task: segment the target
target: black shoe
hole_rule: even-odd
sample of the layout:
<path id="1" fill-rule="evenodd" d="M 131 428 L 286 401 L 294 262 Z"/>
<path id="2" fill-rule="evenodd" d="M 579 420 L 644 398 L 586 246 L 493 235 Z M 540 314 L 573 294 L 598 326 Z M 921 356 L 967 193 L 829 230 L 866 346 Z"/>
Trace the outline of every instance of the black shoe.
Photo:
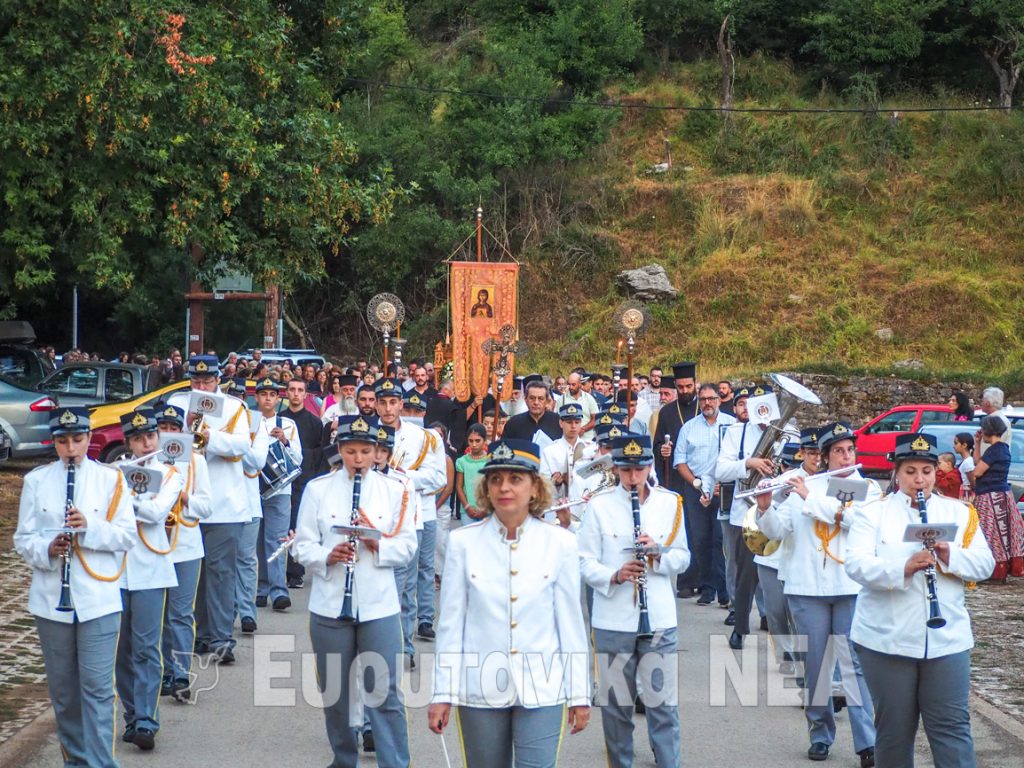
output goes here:
<path id="1" fill-rule="evenodd" d="M 638 695 L 634 702 L 634 710 L 635 714 L 640 715 L 646 715 L 646 707 L 641 697 Z"/>
<path id="2" fill-rule="evenodd" d="M 363 732 L 363 753 L 375 753 L 375 742 L 372 730 L 367 729 L 367 730 Z"/>
<path id="3" fill-rule="evenodd" d="M 304 582 L 303 577 L 299 576 L 296 576 L 287 578 L 287 585 L 289 589 L 300 589 L 304 587 Z"/>
<path id="4" fill-rule="evenodd" d="M 228 665 L 234 663 L 235 659 L 232 649 L 227 646 L 222 646 L 222 647 L 212 652 L 213 660 L 218 664 Z"/>
<path id="5" fill-rule="evenodd" d="M 730 648 L 734 650 L 741 650 L 743 647 L 743 636 L 734 630 L 730 636 L 728 643 Z"/>
<path id="6" fill-rule="evenodd" d="M 812 743 L 807 753 L 808 758 L 813 761 L 823 761 L 827 759 L 829 752 L 829 745 L 821 742 Z"/>
<path id="7" fill-rule="evenodd" d="M 713 597 L 709 595 L 701 595 L 696 602 L 697 605 L 702 606 L 706 606 L 710 605 L 713 601 Z"/>
<path id="8" fill-rule="evenodd" d="M 834 713 L 838 713 L 842 711 L 847 705 L 847 701 L 845 695 L 834 695 L 832 698 L 832 706 Z"/>
<path id="9" fill-rule="evenodd" d="M 180 703 L 188 703 L 191 697 L 190 690 L 190 685 L 187 679 L 175 679 L 172 684 L 172 692 L 171 694 L 174 700 Z"/>
<path id="10" fill-rule="evenodd" d="M 680 599 L 689 599 L 700 594 L 700 590 L 696 588 L 688 587 L 676 590 L 676 597 Z"/>
<path id="11" fill-rule="evenodd" d="M 428 640 L 433 640 L 436 638 L 436 634 L 430 623 L 424 622 L 419 624 L 416 635 L 421 639 Z"/>
<path id="12" fill-rule="evenodd" d="M 135 725 L 127 725 L 122 737 L 122 741 L 129 743 L 134 743 L 136 732 Z"/>
<path id="13" fill-rule="evenodd" d="M 724 601 L 719 600 L 719 608 L 726 610 L 731 610 L 731 605 L 732 605 L 730 601 Z"/>
<path id="14" fill-rule="evenodd" d="M 149 751 L 153 749 L 155 745 L 155 732 L 148 728 L 137 728 L 135 732 L 133 743 L 143 751 Z"/>
<path id="15" fill-rule="evenodd" d="M 762 616 L 760 620 L 759 629 L 765 632 L 769 631 L 768 622 L 767 617 Z"/>
<path id="16" fill-rule="evenodd" d="M 735 610 L 730 610 L 726 618 L 723 623 L 727 626 L 734 626 L 736 621 L 735 614 Z"/>
<path id="17" fill-rule="evenodd" d="M 255 600 L 255 606 L 259 608 L 267 607 L 268 603 L 268 599 L 266 595 L 262 596 L 257 596 Z"/>
<path id="18" fill-rule="evenodd" d="M 197 656 L 205 656 L 211 652 L 209 646 L 204 642 L 196 641 L 194 645 L 193 654 Z"/>
<path id="19" fill-rule="evenodd" d="M 170 676 L 163 676 L 161 684 L 160 696 L 168 696 L 172 695 L 172 688 L 173 678 Z"/>
<path id="20" fill-rule="evenodd" d="M 256 632 L 257 626 L 255 619 L 248 617 L 242 617 L 240 624 L 241 624 L 241 631 L 246 634 L 251 634 Z"/>
<path id="21" fill-rule="evenodd" d="M 409 658 L 410 670 L 415 670 L 416 666 L 415 659 L 413 654 L 409 654 L 408 657 Z"/>
<path id="22" fill-rule="evenodd" d="M 272 606 L 274 611 L 284 611 L 291 607 L 291 599 L 287 596 L 280 596 L 274 599 Z"/>
<path id="23" fill-rule="evenodd" d="M 861 768 L 874 768 L 875 764 L 875 752 L 874 748 L 866 748 L 858 752 Z"/>

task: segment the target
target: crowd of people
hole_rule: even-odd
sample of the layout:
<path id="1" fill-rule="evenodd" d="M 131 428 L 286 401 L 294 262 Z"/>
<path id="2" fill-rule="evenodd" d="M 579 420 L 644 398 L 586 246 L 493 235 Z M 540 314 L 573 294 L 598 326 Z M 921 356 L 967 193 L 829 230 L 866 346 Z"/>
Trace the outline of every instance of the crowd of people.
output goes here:
<path id="1" fill-rule="evenodd" d="M 408 367 L 268 365 L 257 352 L 249 359 L 194 355 L 182 369 L 191 387 L 121 418 L 133 468 L 153 471 L 153 492 L 121 471 L 88 461 L 89 415 L 84 409 L 60 408 L 51 420 L 58 460 L 27 475 L 14 544 L 34 569 L 29 608 L 37 620 L 66 764 L 115 765 L 111 747 L 114 666 L 124 722 L 121 739 L 147 751 L 157 742 L 160 696 L 188 702 L 193 658 L 233 664 L 236 632 L 258 633 L 258 609 L 290 611 L 294 589 L 309 589 L 309 627 L 322 691 L 338 688 L 328 658 L 342 658 L 340 694 L 323 709 L 335 766 L 354 764 L 360 740 L 382 765 L 409 766 L 408 728 L 398 686 L 402 665 L 416 665 L 414 638 L 437 645 L 429 728 L 443 733 L 455 709 L 468 766 L 555 765 L 564 722 L 575 732 L 587 727 L 591 705 L 599 707 L 609 765 L 632 765 L 634 711 L 644 711 L 658 765 L 680 764 L 677 600 L 724 608 L 730 649 L 742 649 L 756 605 L 780 670 L 803 686 L 809 760 L 826 760 L 836 735 L 835 712 L 847 706 L 860 765 L 910 765 L 918 720 L 923 720 L 937 767 L 974 765 L 967 699 L 972 637 L 963 591 L 972 582 L 1024 575 L 1024 527 L 1007 484 L 1011 430 L 997 389 L 984 391 L 980 430 L 956 436 L 955 455 L 939 454 L 934 439 L 921 433 L 898 438 L 889 489 L 857 471 L 854 430 L 844 422 L 779 426 L 767 452 L 758 451 L 767 425 L 749 417 L 748 401 L 774 394 L 766 383 L 699 382 L 695 362 L 632 377 L 574 370 L 564 377 L 518 376 L 506 402 L 489 394 L 461 401 L 428 362 L 412 361 Z M 370 649 L 386 658 L 387 695 L 370 707 L 350 689 L 349 667 Z M 154 454 L 161 432 L 191 433 L 197 447 L 185 463 L 169 464 Z M 594 653 L 624 660 L 625 691 L 590 677 Z M 907 524 L 950 523 L 956 534 L 927 548 L 902 536 Z M 62 563 L 73 609 L 59 608 Z M 925 622 L 940 605 L 945 627 L 930 630 Z M 498 668 L 473 664 L 484 657 L 504 659 Z M 529 659 L 544 659 L 542 681 Z M 771 479 L 785 486 L 756 492 Z M 834 656 L 836 637 L 849 642 Z"/>

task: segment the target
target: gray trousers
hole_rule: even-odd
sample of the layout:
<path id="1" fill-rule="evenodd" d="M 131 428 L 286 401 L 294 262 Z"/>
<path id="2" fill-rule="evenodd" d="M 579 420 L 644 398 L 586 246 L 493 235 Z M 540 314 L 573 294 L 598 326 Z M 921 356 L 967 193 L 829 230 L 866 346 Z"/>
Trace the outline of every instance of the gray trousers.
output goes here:
<path id="1" fill-rule="evenodd" d="M 456 718 L 467 768 L 552 768 L 556 766 L 563 728 L 566 720 L 566 710 L 564 704 L 546 707 L 528 708 L 518 706 L 503 708 L 480 708 L 460 706 L 456 708 Z"/>
<path id="2" fill-rule="evenodd" d="M 235 645 L 233 633 L 236 593 L 236 559 L 238 544 L 243 531 L 244 523 L 219 523 L 215 524 L 200 524 L 205 549 L 196 604 L 196 644 L 201 650 L 218 651 L 223 648 L 233 649 Z"/>
<path id="3" fill-rule="evenodd" d="M 418 533 L 418 568 L 416 582 L 417 608 L 417 623 L 433 624 L 434 614 L 435 584 L 434 580 L 435 570 L 435 547 L 440 521 L 425 521 L 423 530 Z"/>
<path id="4" fill-rule="evenodd" d="M 158 709 L 163 668 L 161 644 L 166 595 L 166 588 L 129 591 L 121 589 L 123 607 L 116 665 L 116 684 L 118 695 L 121 700 L 125 725 L 159 730 Z"/>
<path id="5" fill-rule="evenodd" d="M 44 658 L 49 694 L 55 711 L 58 736 L 66 757 L 65 766 L 87 766 L 91 768 L 118 768 L 113 755 L 115 698 L 114 689 L 114 672 L 120 615 L 115 613 L 84 622 L 62 623 L 34 617 Z"/>
<path id="6" fill-rule="evenodd" d="M 729 595 L 734 597 L 736 593 L 736 563 L 735 559 L 732 555 L 731 534 L 731 525 L 728 519 L 720 519 L 718 522 L 721 527 L 723 536 L 726 576 L 726 583 Z"/>
<path id="7" fill-rule="evenodd" d="M 243 525 L 237 548 L 236 559 L 235 612 L 237 616 L 255 619 L 256 613 L 255 601 L 258 575 L 257 544 L 261 527 L 261 518 L 254 518 Z"/>
<path id="8" fill-rule="evenodd" d="M 805 715 L 808 722 L 810 744 L 819 742 L 830 745 L 834 742 L 836 729 L 831 699 L 833 672 L 838 661 L 842 675 L 842 687 L 846 694 L 855 752 L 875 746 L 874 715 L 871 698 L 859 661 L 848 640 L 854 612 L 856 596 L 817 596 L 787 595 L 798 634 L 806 638 L 807 645 L 804 662 L 809 705 L 805 707 Z M 825 665 L 830 656 L 831 664 Z"/>
<path id="9" fill-rule="evenodd" d="M 279 494 L 262 501 L 263 516 L 257 541 L 257 553 L 259 573 L 257 591 L 258 596 L 267 597 L 271 604 L 276 598 L 289 596 L 286 581 L 286 557 L 282 556 L 268 563 L 267 559 L 279 548 L 282 539 L 288 535 L 291 503 L 289 494 Z"/>
<path id="10" fill-rule="evenodd" d="M 189 680 L 195 639 L 195 606 L 197 589 L 202 559 L 197 559 L 175 563 L 178 586 L 167 589 L 167 595 L 162 642 L 165 677 L 180 680 Z"/>
<path id="11" fill-rule="evenodd" d="M 773 641 L 774 655 L 776 662 L 782 662 L 786 653 L 790 660 L 794 660 L 791 636 L 794 632 L 790 624 L 788 611 L 782 583 L 778 580 L 778 570 L 761 564 L 756 564 L 759 585 L 762 593 L 765 606 L 765 614 Z"/>
<path id="12" fill-rule="evenodd" d="M 410 657 L 414 654 L 413 636 L 416 628 L 417 600 L 417 588 L 419 556 L 413 557 L 407 565 L 395 568 L 394 572 L 400 603 L 400 621 L 403 632 L 403 652 Z M 422 537 L 422 532 L 417 530 L 418 545 Z"/>
<path id="13" fill-rule="evenodd" d="M 919 719 L 923 721 L 935 768 L 974 768 L 976 764 L 970 721 L 969 699 L 970 681 L 970 651 L 929 659 L 918 659 L 880 653 L 858 645 L 856 649 L 874 702 L 877 732 L 876 763 L 881 768 L 912 768 L 914 764 L 914 748 Z"/>
<path id="14" fill-rule="evenodd" d="M 678 766 L 680 762 L 680 730 L 678 708 L 677 629 L 656 631 L 654 637 L 648 640 L 638 639 L 635 633 L 604 630 L 595 628 L 592 633 L 601 677 L 598 682 L 606 755 L 609 768 L 629 768 L 634 764 L 633 715 L 638 682 L 645 705 L 649 739 L 658 766 Z M 622 676 L 612 680 L 612 670 Z M 624 680 L 626 691 L 619 685 Z"/>
<path id="15" fill-rule="evenodd" d="M 735 589 L 730 589 L 735 613 L 735 621 L 734 630 L 742 636 L 750 633 L 750 616 L 758 583 L 758 573 L 753 554 L 745 544 L 742 533 L 742 527 L 729 524 L 727 536 L 725 540 L 729 559 L 734 565 L 736 576 Z"/>
<path id="16" fill-rule="evenodd" d="M 398 614 L 371 621 L 346 624 L 336 619 L 310 614 L 310 634 L 316 662 L 318 688 L 324 695 L 324 713 L 327 735 L 334 756 L 329 768 L 357 768 L 359 757 L 355 732 L 349 723 L 349 710 L 361 693 L 350 686 L 350 671 L 358 655 L 370 653 L 376 663 L 364 663 L 362 667 L 364 684 L 372 699 L 383 697 L 383 702 L 376 706 L 367 705 L 365 710 L 375 738 L 377 763 L 380 768 L 408 768 L 410 761 L 406 715 L 403 699 L 397 686 L 402 670 L 402 633 Z M 376 676 L 382 665 L 386 665 L 386 681 Z"/>

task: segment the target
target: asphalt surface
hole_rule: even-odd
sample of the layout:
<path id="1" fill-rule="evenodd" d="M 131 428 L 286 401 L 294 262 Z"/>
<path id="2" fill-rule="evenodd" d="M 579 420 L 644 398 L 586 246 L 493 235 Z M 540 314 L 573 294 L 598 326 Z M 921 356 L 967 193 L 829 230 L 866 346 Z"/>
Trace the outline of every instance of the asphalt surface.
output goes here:
<path id="1" fill-rule="evenodd" d="M 160 707 L 161 727 L 154 752 L 144 753 L 118 739 L 117 756 L 123 766 L 155 768 L 188 766 L 257 766 L 273 761 L 295 766 L 326 766 L 331 762 L 311 663 L 305 590 L 292 590 L 294 605 L 288 612 L 259 611 L 257 635 L 239 637 L 235 665 L 199 670 L 196 685 L 199 690 L 195 705 L 180 705 L 164 697 Z M 724 610 L 680 600 L 679 605 L 682 766 L 757 764 L 761 768 L 784 768 L 808 765 L 805 723 L 794 688 L 786 688 L 773 663 L 767 670 L 767 635 L 760 632 L 748 639 L 743 658 L 728 649 Z M 979 766 L 1024 767 L 1024 727 L 982 702 L 977 702 L 972 715 Z M 425 705 L 429 697 L 429 666 L 421 661 L 416 671 L 406 673 L 404 688 L 409 706 L 411 751 L 414 765 L 443 768 L 447 765 L 441 738 L 427 730 Z M 595 768 L 606 764 L 599 711 L 594 709 L 589 727 L 581 734 L 564 738 L 559 766 Z M 50 732 L 30 753 L 20 755 L 14 765 L 36 768 L 62 765 L 56 737 Z M 857 767 L 860 762 L 853 749 L 846 712 L 838 715 L 838 736 L 827 765 Z M 654 767 L 643 716 L 636 716 L 636 766 Z M 452 767 L 464 765 L 453 721 L 444 739 Z M 750 684 L 728 685 L 725 668 L 754 670 Z M 933 766 L 922 734 L 918 743 L 918 766 Z M 433 644 L 417 641 L 418 654 L 430 653 Z M 375 766 L 374 756 L 362 755 L 360 765 Z"/>

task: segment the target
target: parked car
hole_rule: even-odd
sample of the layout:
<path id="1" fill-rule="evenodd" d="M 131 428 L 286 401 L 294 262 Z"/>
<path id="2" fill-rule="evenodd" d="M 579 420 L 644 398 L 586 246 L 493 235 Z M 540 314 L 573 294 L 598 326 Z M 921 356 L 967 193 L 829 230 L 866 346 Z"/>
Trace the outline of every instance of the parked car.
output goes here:
<path id="1" fill-rule="evenodd" d="M 37 384 L 37 390 L 59 397 L 62 405 L 89 407 L 105 403 L 126 401 L 157 388 L 161 382 L 160 372 L 154 367 L 131 364 L 100 362 L 75 362 L 64 366 L 50 374 Z"/>
<path id="2" fill-rule="evenodd" d="M 898 435 L 919 431 L 927 425 L 939 423 L 952 423 L 954 415 L 953 409 L 944 404 L 909 404 L 897 406 L 874 418 L 856 430 L 858 460 L 863 466 L 865 472 L 871 474 L 889 474 L 893 467 L 887 456 L 895 450 L 896 439 Z"/>
<path id="3" fill-rule="evenodd" d="M 1017 501 L 1018 510 L 1024 513 L 1024 424 L 1018 424 L 1013 427 L 1013 438 L 1011 442 L 1011 463 L 1008 474 L 1008 479 L 1013 496 Z M 966 432 L 973 436 L 981 428 L 980 421 L 971 422 L 957 422 L 949 424 L 929 424 L 920 431 L 936 438 L 938 450 L 944 452 L 956 453 L 953 449 L 953 440 L 957 434 Z"/>
<path id="4" fill-rule="evenodd" d="M 157 402 L 166 400 L 173 392 L 190 388 L 190 383 L 186 380 L 169 384 L 126 401 L 95 406 L 90 411 L 92 434 L 87 454 L 90 458 L 110 463 L 119 459 L 128 453 L 120 423 L 120 417 L 142 406 L 152 406 Z"/>
<path id="5" fill-rule="evenodd" d="M 0 464 L 6 461 L 11 457 L 11 453 L 13 444 L 12 440 L 2 428 L 0 428 Z"/>
<path id="6" fill-rule="evenodd" d="M 36 335 L 30 323 L 23 321 L 0 321 L 0 374 L 13 381 L 18 386 L 31 387 L 39 381 L 53 368 L 33 346 L 36 340 Z"/>
<path id="7" fill-rule="evenodd" d="M 15 458 L 47 457 L 53 453 L 53 443 L 49 428 L 50 412 L 58 407 L 58 402 L 55 397 L 41 393 L 31 388 L 21 386 L 19 382 L 0 374 L 0 429 L 11 441 L 10 455 Z"/>

